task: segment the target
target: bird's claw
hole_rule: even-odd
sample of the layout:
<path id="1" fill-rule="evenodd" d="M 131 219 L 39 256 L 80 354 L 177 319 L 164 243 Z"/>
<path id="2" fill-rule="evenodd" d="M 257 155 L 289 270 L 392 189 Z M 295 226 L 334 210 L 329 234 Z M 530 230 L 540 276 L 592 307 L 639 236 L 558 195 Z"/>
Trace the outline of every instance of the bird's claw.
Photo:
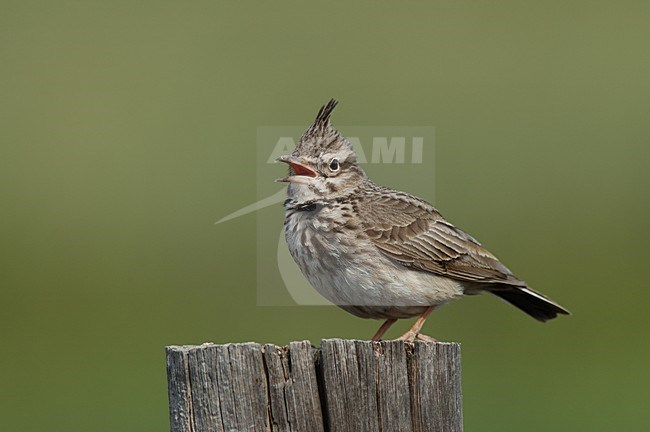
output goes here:
<path id="1" fill-rule="evenodd" d="M 421 341 L 431 343 L 435 343 L 439 342 L 438 340 L 432 337 L 419 333 L 416 335 L 416 339 L 417 339 Z"/>
<path id="2" fill-rule="evenodd" d="M 409 331 L 397 339 L 405 342 L 413 342 L 418 335 L 417 333 L 410 331 Z"/>
<path id="3" fill-rule="evenodd" d="M 434 343 L 439 342 L 438 340 L 432 337 L 419 333 L 409 331 L 397 339 L 406 342 L 414 342 L 417 338 L 417 340 L 430 343 Z"/>

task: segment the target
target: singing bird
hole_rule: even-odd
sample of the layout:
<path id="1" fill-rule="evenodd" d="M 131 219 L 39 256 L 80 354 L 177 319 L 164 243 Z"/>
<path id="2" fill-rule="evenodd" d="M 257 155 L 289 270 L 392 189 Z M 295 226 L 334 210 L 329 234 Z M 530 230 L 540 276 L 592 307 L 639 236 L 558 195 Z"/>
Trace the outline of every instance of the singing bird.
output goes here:
<path id="1" fill-rule="evenodd" d="M 313 124 L 306 130 L 293 152 L 276 159 L 289 165 L 289 175 L 276 181 L 288 183 L 285 207 L 285 237 L 290 253 L 306 278 L 326 299 L 358 317 L 386 320 L 372 338 L 376 342 L 396 320 L 419 316 L 416 322 L 400 339 L 410 341 L 415 339 L 436 340 L 419 333 L 427 317 L 437 307 L 464 296 L 486 292 L 501 298 L 536 319 L 543 322 L 569 312 L 560 305 L 532 289 L 522 280 L 517 277 L 475 239 L 449 222 L 429 203 L 411 194 L 376 185 L 361 168 L 351 142 L 330 125 L 330 117 L 338 102 L 332 100 L 320 109 Z"/>

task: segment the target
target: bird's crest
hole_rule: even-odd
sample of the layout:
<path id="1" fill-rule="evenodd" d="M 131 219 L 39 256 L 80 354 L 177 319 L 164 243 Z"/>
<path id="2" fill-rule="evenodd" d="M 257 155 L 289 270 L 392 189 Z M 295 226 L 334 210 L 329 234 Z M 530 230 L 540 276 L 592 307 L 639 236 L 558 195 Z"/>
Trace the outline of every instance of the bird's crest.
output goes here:
<path id="1" fill-rule="evenodd" d="M 330 127 L 330 119 L 332 112 L 339 102 L 332 98 L 326 105 L 322 106 L 317 115 L 314 122 L 312 128 L 325 130 Z"/>
<path id="2" fill-rule="evenodd" d="M 331 148 L 341 146 L 351 146 L 346 139 L 342 137 L 338 131 L 331 126 L 330 119 L 333 111 L 339 102 L 332 98 L 328 103 L 321 107 L 317 114 L 313 124 L 304 132 L 293 154 L 299 153 L 304 154 L 312 153 L 315 155 L 319 154 L 324 148 Z"/>

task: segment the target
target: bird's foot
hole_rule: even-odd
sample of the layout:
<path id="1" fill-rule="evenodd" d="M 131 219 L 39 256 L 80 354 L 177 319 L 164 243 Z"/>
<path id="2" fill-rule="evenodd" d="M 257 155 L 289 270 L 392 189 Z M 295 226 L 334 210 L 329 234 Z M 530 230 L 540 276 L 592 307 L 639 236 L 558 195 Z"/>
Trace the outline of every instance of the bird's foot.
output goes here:
<path id="1" fill-rule="evenodd" d="M 407 332 L 398 338 L 397 340 L 400 340 L 406 342 L 413 342 L 418 335 L 416 332 L 411 331 L 407 331 Z"/>
<path id="2" fill-rule="evenodd" d="M 438 340 L 432 337 L 419 333 L 416 335 L 416 339 L 421 341 L 431 343 L 435 343 L 439 342 Z"/>
<path id="3" fill-rule="evenodd" d="M 439 342 L 438 340 L 434 338 L 420 333 L 416 333 L 411 331 L 409 331 L 397 339 L 402 341 L 409 342 L 414 342 L 417 338 L 417 340 L 430 343 L 434 343 Z"/>

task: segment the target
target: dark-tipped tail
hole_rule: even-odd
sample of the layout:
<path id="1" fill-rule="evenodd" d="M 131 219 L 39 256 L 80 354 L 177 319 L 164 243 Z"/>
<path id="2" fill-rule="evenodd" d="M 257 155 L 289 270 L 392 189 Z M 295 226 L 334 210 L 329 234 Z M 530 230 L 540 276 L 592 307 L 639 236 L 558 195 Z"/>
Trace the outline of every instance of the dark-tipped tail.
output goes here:
<path id="1" fill-rule="evenodd" d="M 512 286 L 505 287 L 501 285 L 500 289 L 488 290 L 493 294 L 513 305 L 526 313 L 536 319 L 543 322 L 557 317 L 557 314 L 570 315 L 570 312 L 551 300 L 529 288 Z"/>

